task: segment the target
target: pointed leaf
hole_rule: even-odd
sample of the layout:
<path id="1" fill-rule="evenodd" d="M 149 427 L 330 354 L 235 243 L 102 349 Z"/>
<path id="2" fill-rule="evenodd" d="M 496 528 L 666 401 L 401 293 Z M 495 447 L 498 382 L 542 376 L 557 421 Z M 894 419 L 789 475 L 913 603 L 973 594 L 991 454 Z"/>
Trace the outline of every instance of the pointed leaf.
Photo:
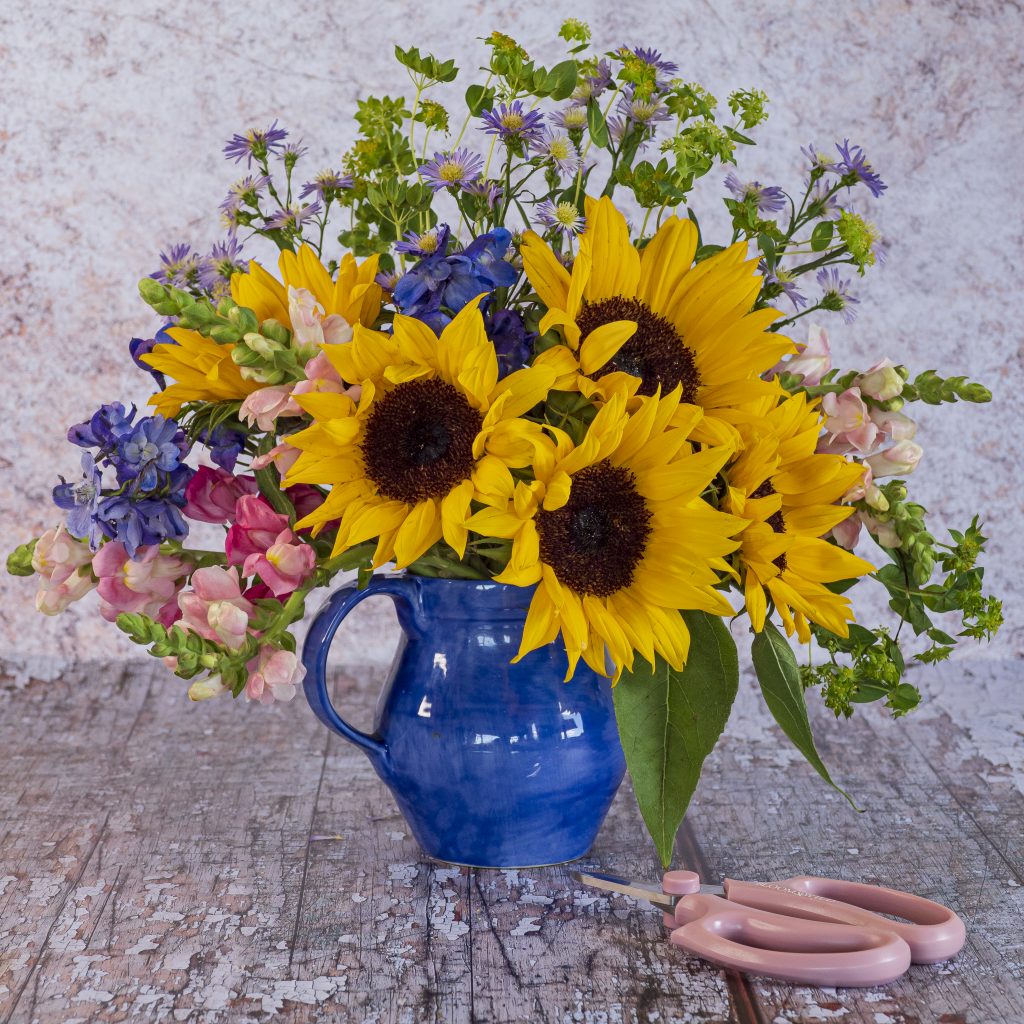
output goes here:
<path id="1" fill-rule="evenodd" d="M 816 750 L 809 722 L 804 694 L 794 653 L 788 641 L 771 621 L 767 621 L 762 632 L 756 635 L 752 647 L 752 658 L 763 696 L 773 716 L 786 735 L 825 781 L 843 795 L 855 809 L 860 810 L 849 795 L 834 782 Z"/>
<path id="2" fill-rule="evenodd" d="M 688 612 L 683 614 L 691 635 L 690 658 L 683 672 L 677 672 L 659 658 L 653 667 L 642 658 L 637 659 L 633 673 L 624 673 L 613 691 L 619 733 L 639 807 L 665 868 L 671 863 L 675 836 L 700 777 L 702 765 L 724 729 L 738 688 L 738 660 L 734 641 L 720 618 L 701 612 Z"/>

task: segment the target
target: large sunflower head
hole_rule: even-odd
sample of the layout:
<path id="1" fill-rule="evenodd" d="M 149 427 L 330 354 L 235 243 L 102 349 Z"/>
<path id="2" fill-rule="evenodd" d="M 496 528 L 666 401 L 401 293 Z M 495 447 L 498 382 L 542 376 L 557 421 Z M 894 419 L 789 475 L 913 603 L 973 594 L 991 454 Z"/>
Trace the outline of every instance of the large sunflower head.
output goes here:
<path id="1" fill-rule="evenodd" d="M 484 535 L 513 540 L 509 565 L 497 580 L 522 585 L 538 584 L 527 617 L 519 657 L 554 640 L 561 631 L 568 655 L 570 676 L 581 656 L 598 673 L 605 673 L 606 648 L 618 672 L 632 666 L 636 651 L 653 663 L 657 654 L 679 669 L 689 654 L 689 633 L 679 610 L 698 609 L 721 615 L 732 615 L 731 605 L 715 587 L 730 569 L 724 557 L 739 546 L 734 537 L 745 521 L 712 508 L 700 496 L 733 451 L 725 445 L 694 452 L 688 440 L 702 413 L 693 407 L 680 405 L 681 388 L 666 397 L 640 397 L 629 415 L 624 395 L 614 394 L 599 411 L 579 446 L 559 431 L 536 451 L 533 464 L 536 478 L 531 484 L 516 480 L 498 460 L 484 459 L 474 475 L 477 499 L 486 506 L 469 520 L 469 528 Z"/>
<path id="2" fill-rule="evenodd" d="M 375 279 L 379 257 L 373 256 L 359 265 L 351 254 L 345 254 L 334 280 L 309 246 L 304 244 L 297 253 L 282 251 L 279 261 L 281 282 L 252 260 L 246 273 L 234 274 L 231 285 L 233 301 L 253 311 L 260 322 L 273 318 L 299 335 L 303 326 L 292 322 L 291 314 L 296 293 L 309 292 L 315 302 L 325 320 L 332 317 L 335 334 L 357 324 L 372 325 L 380 311 L 382 292 Z M 175 382 L 149 399 L 162 415 L 175 416 L 184 404 L 193 401 L 219 402 L 241 400 L 266 385 L 246 378 L 232 359 L 233 344 L 221 344 L 193 330 L 173 326 L 167 330 L 175 344 L 158 344 L 142 360 Z"/>
<path id="3" fill-rule="evenodd" d="M 422 321 L 396 315 L 392 335 L 357 326 L 351 343 L 324 346 L 324 351 L 343 379 L 362 388 L 358 404 L 345 394 L 311 393 L 294 397 L 315 423 L 288 439 L 302 453 L 285 478 L 285 484 L 310 483 L 332 487 L 325 503 L 296 525 L 321 530 L 326 523 L 339 521 L 334 554 L 376 537 L 375 566 L 394 560 L 400 568 L 408 566 L 442 538 L 462 557 L 465 551 L 475 469 L 487 456 L 517 469 L 529 464 L 540 426 L 519 418 L 545 396 L 554 379 L 551 369 L 528 367 L 499 380 L 496 352 L 486 333 L 476 297 L 437 337 Z"/>
<path id="4" fill-rule="evenodd" d="M 734 406 L 762 397 L 768 386 L 760 376 L 795 346 L 789 339 L 766 330 L 780 315 L 775 309 L 751 310 L 761 286 L 754 259 L 746 260 L 746 243 L 739 242 L 694 266 L 698 238 L 696 226 L 688 219 L 668 218 L 641 253 L 633 246 L 625 219 L 607 197 L 586 200 L 587 226 L 570 274 L 538 234 L 527 232 L 521 245 L 525 272 L 547 310 L 540 324 L 541 333 L 559 327 L 567 344 L 544 352 L 539 361 L 553 366 L 559 374 L 559 387 L 575 387 L 604 401 L 615 392 L 629 397 L 667 394 L 679 387 L 683 403 L 700 406 L 706 414 L 697 427 L 697 439 L 714 443 L 733 439 Z"/>
<path id="5" fill-rule="evenodd" d="M 849 599 L 828 589 L 827 584 L 859 577 L 874 570 L 871 564 L 822 538 L 853 512 L 852 507 L 836 504 L 859 480 L 864 468 L 840 456 L 815 453 L 822 426 L 818 407 L 801 394 L 784 399 L 742 428 L 747 444 L 725 473 L 728 485 L 724 507 L 750 521 L 742 532 L 739 559 L 746 605 L 754 629 L 759 632 L 764 625 L 770 599 L 778 610 L 789 636 L 795 632 L 803 643 L 810 639 L 809 622 L 815 622 L 839 636 L 847 636 L 853 615 Z"/>

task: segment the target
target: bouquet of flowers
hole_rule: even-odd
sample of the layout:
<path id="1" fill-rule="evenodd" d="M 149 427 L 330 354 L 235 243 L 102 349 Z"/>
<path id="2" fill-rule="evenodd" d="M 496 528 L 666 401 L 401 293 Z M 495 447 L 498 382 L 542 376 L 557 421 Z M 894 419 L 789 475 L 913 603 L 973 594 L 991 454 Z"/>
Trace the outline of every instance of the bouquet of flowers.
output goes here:
<path id="1" fill-rule="evenodd" d="M 829 783 L 809 729 L 804 692 L 815 688 L 838 717 L 878 699 L 900 716 L 919 703 L 898 641 L 905 626 L 919 638 L 915 662 L 946 659 L 961 637 L 991 637 L 1001 622 L 1000 602 L 984 593 L 978 519 L 940 543 L 905 482 L 922 457 L 910 404 L 990 400 L 983 385 L 882 359 L 866 369 L 833 367 L 827 331 L 809 316 L 855 318 L 854 278 L 885 261 L 880 235 L 859 204 L 881 199 L 887 187 L 858 145 L 807 149 L 798 186 L 765 185 L 730 170 L 766 115 L 767 97 L 755 89 L 732 92 L 724 116 L 713 97 L 655 50 L 627 47 L 594 54 L 583 22 L 563 24 L 566 58 L 547 69 L 501 32 L 486 38 L 485 79 L 464 90 L 465 116 L 454 122 L 440 99 L 459 72 L 452 61 L 396 48 L 414 89 L 413 98 L 369 97 L 357 105 L 358 138 L 335 168 L 299 173 L 306 149 L 277 124 L 232 137 L 223 153 L 245 172 L 220 205 L 227 236 L 206 253 L 175 244 L 138 290 L 163 323 L 151 339 L 131 339 L 129 356 L 157 382 L 150 413 L 113 401 L 69 429 L 83 475 L 53 488 L 63 521 L 9 556 L 11 573 L 38 577 L 38 610 L 52 615 L 97 589 L 102 615 L 167 663 L 197 701 L 228 693 L 264 703 L 291 699 L 303 673 L 290 627 L 303 616 L 307 594 L 354 569 L 362 582 L 387 565 L 413 574 L 488 581 L 533 589 L 519 656 L 550 643 L 564 643 L 570 679 L 580 661 L 613 681 L 619 729 L 639 803 L 663 859 L 737 690 L 734 618 L 746 614 L 763 697 L 782 728 Z M 703 234 L 691 196 L 701 178 L 723 181 L 731 233 L 716 241 Z M 855 625 L 848 590 L 869 578 L 887 590 L 897 627 Z M 191 523 L 216 524 L 221 540 L 211 551 L 189 543 Z M 818 650 L 800 669 L 788 637 Z M 935 623 L 939 613 L 959 613 L 955 636 Z M 278 249 L 277 269 L 246 254 Z"/>

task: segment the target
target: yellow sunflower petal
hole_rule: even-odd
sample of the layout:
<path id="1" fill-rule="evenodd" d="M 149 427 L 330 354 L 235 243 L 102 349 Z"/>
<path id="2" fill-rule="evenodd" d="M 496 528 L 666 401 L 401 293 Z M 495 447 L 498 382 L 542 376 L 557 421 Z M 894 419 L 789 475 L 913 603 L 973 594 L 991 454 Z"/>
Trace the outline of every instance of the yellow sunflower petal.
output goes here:
<path id="1" fill-rule="evenodd" d="M 585 201 L 585 212 L 587 227 L 580 239 L 579 256 L 589 258 L 590 272 L 584 293 L 588 302 L 597 302 L 617 296 L 635 297 L 640 275 L 640 256 L 630 240 L 629 228 L 624 217 L 606 196 L 597 200 L 587 197 Z"/>

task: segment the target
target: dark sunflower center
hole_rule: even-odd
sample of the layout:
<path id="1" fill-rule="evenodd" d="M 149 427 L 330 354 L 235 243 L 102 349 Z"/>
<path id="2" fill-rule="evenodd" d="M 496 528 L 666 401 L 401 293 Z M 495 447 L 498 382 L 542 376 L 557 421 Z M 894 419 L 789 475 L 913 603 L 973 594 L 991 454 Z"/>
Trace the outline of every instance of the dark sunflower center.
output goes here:
<path id="1" fill-rule="evenodd" d="M 655 313 L 643 302 L 635 298 L 613 297 L 593 303 L 585 302 L 576 320 L 583 338 L 598 327 L 620 320 L 636 321 L 637 331 L 597 373 L 597 378 L 616 371 L 625 372 L 642 380 L 639 392 L 643 395 L 654 395 L 660 385 L 663 396 L 682 384 L 682 402 L 695 404 L 700 381 L 693 353 L 668 319 Z"/>
<path id="2" fill-rule="evenodd" d="M 452 385 L 437 379 L 411 381 L 400 384 L 375 403 L 367 421 L 361 448 L 367 475 L 385 498 L 414 504 L 427 498 L 442 498 L 457 484 L 470 476 L 474 465 L 473 442 L 482 425 L 482 417 Z"/>
<path id="3" fill-rule="evenodd" d="M 562 508 L 552 511 L 540 511 L 537 516 L 541 559 L 552 567 L 560 583 L 578 593 L 606 597 L 630 585 L 635 571 L 643 557 L 651 530 L 651 515 L 630 471 L 604 461 L 582 470 L 573 477 L 569 501 Z"/>
<path id="4" fill-rule="evenodd" d="M 773 531 L 780 534 L 785 533 L 784 519 L 781 510 L 772 514 L 766 521 Z M 766 480 L 749 496 L 753 499 L 758 499 L 774 495 L 776 492 L 770 480 Z M 781 573 L 786 569 L 786 556 L 782 554 L 773 561 Z"/>

